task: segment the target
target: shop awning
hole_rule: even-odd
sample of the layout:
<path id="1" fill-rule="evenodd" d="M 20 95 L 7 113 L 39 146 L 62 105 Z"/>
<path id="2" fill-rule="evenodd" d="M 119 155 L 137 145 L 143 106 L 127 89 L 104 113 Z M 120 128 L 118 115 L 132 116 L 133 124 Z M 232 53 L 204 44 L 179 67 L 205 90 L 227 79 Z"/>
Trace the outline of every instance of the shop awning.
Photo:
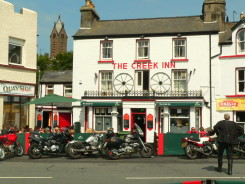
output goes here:
<path id="1" fill-rule="evenodd" d="M 203 103 L 201 102 L 157 102 L 156 105 L 160 107 L 167 106 L 177 106 L 177 107 L 179 106 L 183 107 L 181 106 L 203 106 Z"/>
<path id="2" fill-rule="evenodd" d="M 122 102 L 89 102 L 83 101 L 82 103 L 81 101 L 81 106 L 88 106 L 101 107 L 116 106 L 122 106 Z"/>

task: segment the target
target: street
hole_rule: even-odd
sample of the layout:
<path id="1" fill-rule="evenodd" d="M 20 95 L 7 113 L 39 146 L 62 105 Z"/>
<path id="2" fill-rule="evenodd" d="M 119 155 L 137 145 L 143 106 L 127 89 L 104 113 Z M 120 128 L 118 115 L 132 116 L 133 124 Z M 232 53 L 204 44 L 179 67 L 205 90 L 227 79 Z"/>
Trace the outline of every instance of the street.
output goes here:
<path id="1" fill-rule="evenodd" d="M 27 156 L 23 156 L 19 158 L 13 157 L 0 162 L 0 183 L 15 184 L 19 183 L 32 184 L 54 184 L 73 183 L 96 184 L 132 184 L 136 183 L 147 184 L 154 184 L 173 183 L 185 181 L 192 181 L 210 179 L 222 181 L 245 181 L 245 173 L 244 169 L 245 159 L 234 159 L 234 164 L 233 175 L 230 176 L 225 173 L 227 169 L 227 161 L 224 157 L 224 168 L 222 174 L 214 171 L 216 166 L 217 158 L 209 158 L 193 160 L 190 160 L 183 156 L 161 156 L 145 159 L 137 156 L 120 158 L 120 160 L 108 160 L 108 159 L 95 156 L 91 157 L 84 157 L 78 160 L 74 160 L 64 156 L 56 157 L 45 157 L 35 160 L 31 159 Z"/>

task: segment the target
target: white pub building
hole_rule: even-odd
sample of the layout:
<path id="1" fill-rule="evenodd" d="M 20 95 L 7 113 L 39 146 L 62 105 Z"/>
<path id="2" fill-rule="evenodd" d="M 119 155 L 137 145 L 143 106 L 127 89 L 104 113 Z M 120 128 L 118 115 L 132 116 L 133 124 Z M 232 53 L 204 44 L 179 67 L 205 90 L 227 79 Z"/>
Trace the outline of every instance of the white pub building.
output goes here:
<path id="1" fill-rule="evenodd" d="M 120 20 L 101 20 L 95 9 L 94 5 L 90 0 L 86 0 L 86 5 L 81 8 L 81 20 L 80 27 L 74 36 L 73 85 L 73 98 L 82 98 L 83 103 L 73 103 L 73 122 L 81 122 L 81 131 L 85 132 L 88 128 L 92 128 L 100 132 L 104 132 L 111 127 L 116 131 L 130 131 L 135 122 L 145 131 L 145 142 L 153 142 L 154 133 L 186 133 L 191 127 L 202 128 L 213 126 L 212 115 L 216 110 L 214 99 L 215 97 L 212 81 L 212 77 L 216 78 L 211 62 L 218 57 L 220 50 L 220 36 L 219 32 L 224 30 L 225 16 L 225 0 L 205 0 L 203 4 L 203 14 L 198 16 Z"/>

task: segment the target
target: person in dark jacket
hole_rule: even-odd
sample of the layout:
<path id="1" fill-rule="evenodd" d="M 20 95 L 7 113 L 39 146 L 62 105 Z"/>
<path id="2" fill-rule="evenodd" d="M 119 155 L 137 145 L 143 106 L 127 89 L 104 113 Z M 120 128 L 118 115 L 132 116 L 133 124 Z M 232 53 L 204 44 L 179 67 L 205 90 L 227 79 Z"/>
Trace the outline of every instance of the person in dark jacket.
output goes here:
<path id="1" fill-rule="evenodd" d="M 216 133 L 218 137 L 217 136 L 217 141 L 219 145 L 218 150 L 218 166 L 217 170 L 218 172 L 222 172 L 222 168 L 223 162 L 222 157 L 223 159 L 223 153 L 226 148 L 227 157 L 228 161 L 228 174 L 231 175 L 232 175 L 232 168 L 233 162 L 232 155 L 233 151 L 232 149 L 234 144 L 239 144 L 239 142 L 238 137 L 244 134 L 244 132 L 243 128 L 233 121 L 230 121 L 230 117 L 229 113 L 225 113 L 224 115 L 224 119 L 226 120 L 219 121 L 214 127 L 214 133 Z"/>

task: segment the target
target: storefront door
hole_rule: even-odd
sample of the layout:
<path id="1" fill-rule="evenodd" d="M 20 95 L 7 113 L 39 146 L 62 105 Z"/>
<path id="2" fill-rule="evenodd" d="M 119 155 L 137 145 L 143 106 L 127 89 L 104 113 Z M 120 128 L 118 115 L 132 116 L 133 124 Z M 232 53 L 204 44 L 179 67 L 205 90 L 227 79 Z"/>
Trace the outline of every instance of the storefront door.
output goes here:
<path id="1" fill-rule="evenodd" d="M 144 134 L 144 142 L 146 139 L 146 109 L 132 109 L 131 112 L 131 127 L 133 127 L 136 122 L 138 126 L 143 130 Z"/>
<path id="2" fill-rule="evenodd" d="M 59 113 L 59 126 L 62 127 L 68 127 L 66 126 L 70 127 L 71 125 L 71 113 Z"/>

